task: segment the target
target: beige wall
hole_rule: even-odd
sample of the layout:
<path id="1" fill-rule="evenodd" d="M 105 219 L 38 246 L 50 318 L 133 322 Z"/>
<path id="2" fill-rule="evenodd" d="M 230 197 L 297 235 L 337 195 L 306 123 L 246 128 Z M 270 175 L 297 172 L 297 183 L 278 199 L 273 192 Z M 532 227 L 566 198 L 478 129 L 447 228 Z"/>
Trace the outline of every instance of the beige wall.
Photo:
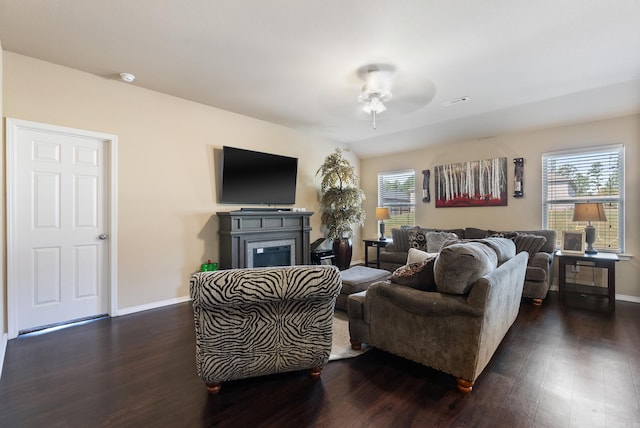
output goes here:
<path id="1" fill-rule="evenodd" d="M 3 116 L 114 134 L 119 137 L 119 297 L 118 306 L 121 310 L 187 296 L 187 278 L 204 259 L 218 259 L 216 211 L 228 211 L 239 207 L 217 204 L 215 149 L 227 145 L 299 157 L 297 205 L 316 212 L 312 219 L 312 240 L 321 236 L 317 203 L 318 182 L 314 172 L 335 146 L 329 142 L 282 127 L 130 85 L 4 51 L 3 78 Z M 428 147 L 414 152 L 364 160 L 360 164 L 362 186 L 367 196 L 364 207 L 368 216 L 362 236 L 377 236 L 377 226 L 372 214 L 377 203 L 377 172 L 414 168 L 420 177 L 421 169 L 431 169 L 438 164 L 503 156 L 509 157 L 509 177 L 513 175 L 512 157 L 525 157 L 525 198 L 509 198 L 509 207 L 481 208 L 435 209 L 433 203 L 417 205 L 418 224 L 442 227 L 465 226 L 513 228 L 539 227 L 541 223 L 540 192 L 540 153 L 567 148 L 623 142 L 626 148 L 626 252 L 637 255 L 640 205 L 636 164 L 639 158 L 640 115 L 577 125 L 501 136 L 491 139 Z M 637 258 L 619 264 L 617 293 L 640 297 L 639 264 Z M 0 294 L 0 332 L 6 331 L 5 306 L 6 286 Z M 363 258 L 359 235 L 354 240 L 354 261 Z M 345 153 L 357 168 L 359 162 L 352 153 Z"/>
<path id="2" fill-rule="evenodd" d="M 374 212 L 377 198 L 377 176 L 379 172 L 409 169 L 415 169 L 417 178 L 417 190 L 416 223 L 423 226 L 449 228 L 470 226 L 503 230 L 534 228 L 540 228 L 542 223 L 541 200 L 541 155 L 546 152 L 574 148 L 620 143 L 625 145 L 626 166 L 625 170 L 626 202 L 625 210 L 626 220 L 625 229 L 626 253 L 635 255 L 630 261 L 623 261 L 618 264 L 616 290 L 618 294 L 632 296 L 640 302 L 640 262 L 636 256 L 640 256 L 640 196 L 640 171 L 637 167 L 640 160 L 640 114 L 623 117 L 549 129 L 504 135 L 493 138 L 430 146 L 413 152 L 361 160 L 362 186 L 368 197 L 364 205 L 368 213 Z M 513 177 L 513 157 L 525 157 L 524 198 L 508 198 L 508 207 L 456 208 L 435 208 L 433 200 L 433 178 L 431 182 L 432 203 L 421 203 L 422 170 L 427 169 L 433 170 L 434 166 L 449 163 L 484 159 L 507 156 L 509 168 L 509 178 Z M 371 215 L 364 227 L 364 236 L 376 236 L 376 222 Z M 513 180 L 509 180 L 509 195 L 513 195 Z"/>
<path id="3" fill-rule="evenodd" d="M 6 267 L 4 255 L 5 247 L 5 225 L 4 221 L 5 205 L 5 200 L 4 196 L 0 200 L 0 350 L 2 346 L 2 337 L 7 331 L 6 308 Z M 4 142 L 5 135 L 4 128 L 3 101 L 3 62 L 4 52 L 0 43 L 0 139 Z M 4 189 L 5 176 L 4 169 L 5 162 L 4 159 L 5 150 L 0 150 L 0 188 Z M 0 352 L 0 358 L 4 355 Z M 2 147 L 6 147 L 3 142 Z M 4 190 L 1 194 L 4 195 Z"/>
<path id="4" fill-rule="evenodd" d="M 334 150 L 334 144 L 283 127 L 126 84 L 116 80 L 85 73 L 5 51 L 4 72 L 4 116 L 118 135 L 119 142 L 118 171 L 119 187 L 118 308 L 125 309 L 188 296 L 188 276 L 206 259 L 218 260 L 217 219 L 214 213 L 240 208 L 235 206 L 217 204 L 215 149 L 226 145 L 286 155 L 299 158 L 298 186 L 295 205 L 317 213 L 312 216 L 312 241 L 321 236 L 317 203 L 319 183 L 314 174 L 326 155 Z M 354 259 L 360 257 L 360 248 L 355 248 Z M 347 154 L 358 166 L 357 159 L 351 154 Z"/>

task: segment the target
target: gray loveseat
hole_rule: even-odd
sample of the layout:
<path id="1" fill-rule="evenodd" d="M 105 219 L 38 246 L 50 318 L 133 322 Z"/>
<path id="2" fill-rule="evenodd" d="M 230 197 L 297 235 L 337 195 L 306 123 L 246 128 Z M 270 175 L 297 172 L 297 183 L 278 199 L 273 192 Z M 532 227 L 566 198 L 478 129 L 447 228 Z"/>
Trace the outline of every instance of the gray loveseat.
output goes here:
<path id="1" fill-rule="evenodd" d="M 530 230 L 508 231 L 496 231 L 471 227 L 455 229 L 440 229 L 404 226 L 398 229 L 392 229 L 392 235 L 393 241 L 380 251 L 380 268 L 391 272 L 406 263 L 408 249 L 412 246 L 416 247 L 416 241 L 410 242 L 410 235 L 420 237 L 425 236 L 430 232 L 442 232 L 455 233 L 459 239 L 480 239 L 495 235 L 500 235 L 511 238 L 515 238 L 516 234 L 542 236 L 545 240 L 540 249 L 529 257 L 528 261 L 523 292 L 523 297 L 531 299 L 534 305 L 539 306 L 546 297 L 552 282 L 552 267 L 556 241 L 556 232 L 552 230 Z M 418 241 L 418 246 L 430 244 L 424 241 Z"/>
<path id="2" fill-rule="evenodd" d="M 475 381 L 489 361 L 518 314 L 528 256 L 525 251 L 515 255 L 515 244 L 507 239 L 493 238 L 487 241 L 501 241 L 496 248 L 481 242 L 456 243 L 443 248 L 434 262 L 433 271 L 437 291 L 429 291 L 411 286 L 400 285 L 390 281 L 375 282 L 365 291 L 350 295 L 348 300 L 349 328 L 353 348 L 358 349 L 362 342 L 455 376 L 460 391 L 470 392 Z"/>

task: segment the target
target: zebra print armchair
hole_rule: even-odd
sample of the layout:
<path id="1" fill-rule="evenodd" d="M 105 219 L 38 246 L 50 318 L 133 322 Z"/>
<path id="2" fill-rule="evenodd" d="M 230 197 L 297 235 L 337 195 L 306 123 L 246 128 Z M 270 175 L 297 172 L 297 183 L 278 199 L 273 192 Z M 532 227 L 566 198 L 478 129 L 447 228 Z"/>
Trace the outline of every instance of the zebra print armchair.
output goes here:
<path id="1" fill-rule="evenodd" d="M 197 373 L 212 394 L 220 392 L 221 382 L 276 373 L 309 369 L 311 378 L 318 378 L 330 355 L 332 340 L 332 324 L 335 302 L 341 287 L 339 272 L 334 266 L 322 265 L 318 266 L 301 266 L 237 269 L 194 273 L 190 280 L 190 292 L 193 304 L 195 324 Z"/>

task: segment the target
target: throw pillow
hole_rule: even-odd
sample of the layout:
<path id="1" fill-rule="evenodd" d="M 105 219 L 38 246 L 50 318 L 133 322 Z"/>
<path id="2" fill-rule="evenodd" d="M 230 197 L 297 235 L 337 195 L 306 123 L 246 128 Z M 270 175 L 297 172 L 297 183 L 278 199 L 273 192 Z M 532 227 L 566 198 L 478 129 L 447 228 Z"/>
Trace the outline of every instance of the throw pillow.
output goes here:
<path id="1" fill-rule="evenodd" d="M 426 235 L 427 247 L 426 251 L 429 253 L 439 253 L 443 245 L 446 241 L 451 240 L 458 239 L 458 235 L 454 233 L 448 232 L 428 232 Z"/>
<path id="2" fill-rule="evenodd" d="M 426 251 L 426 247 L 427 243 L 426 237 L 427 231 L 417 226 L 408 230 L 409 247 L 418 249 Z"/>
<path id="3" fill-rule="evenodd" d="M 432 254 L 424 260 L 402 266 L 396 269 L 390 278 L 391 282 L 424 291 L 435 291 L 436 289 L 434 278 L 434 262 L 437 256 Z"/>
<path id="4" fill-rule="evenodd" d="M 408 249 L 408 254 L 406 264 L 416 263 L 417 262 L 421 262 L 427 259 L 431 256 L 430 254 L 424 251 L 413 248 Z"/>
<path id="5" fill-rule="evenodd" d="M 528 234 L 518 234 L 514 239 L 515 244 L 516 248 L 516 253 L 519 253 L 523 251 L 527 251 L 530 257 L 538 253 L 546 241 L 546 238 L 543 236 Z"/>
<path id="6" fill-rule="evenodd" d="M 442 249 L 435 262 L 434 269 L 435 280 L 438 291 L 451 294 L 466 294 L 477 280 L 497 267 L 497 256 L 494 250 L 482 243 L 478 242 L 465 242 L 448 246 Z"/>
<path id="7" fill-rule="evenodd" d="M 405 252 L 409 250 L 409 245 L 408 230 L 405 228 L 394 228 L 391 230 L 392 236 L 393 244 L 395 248 L 395 251 L 401 252 Z"/>

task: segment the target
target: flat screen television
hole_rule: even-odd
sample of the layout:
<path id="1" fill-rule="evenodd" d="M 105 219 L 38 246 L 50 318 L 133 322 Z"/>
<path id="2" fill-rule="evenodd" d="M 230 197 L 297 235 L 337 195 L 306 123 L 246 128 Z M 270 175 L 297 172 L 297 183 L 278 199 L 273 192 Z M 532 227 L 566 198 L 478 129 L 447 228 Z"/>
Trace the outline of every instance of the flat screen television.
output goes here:
<path id="1" fill-rule="evenodd" d="M 297 158 L 290 157 L 225 146 L 223 150 L 222 167 L 221 203 L 238 204 L 295 204 L 295 199 L 297 176 Z"/>

